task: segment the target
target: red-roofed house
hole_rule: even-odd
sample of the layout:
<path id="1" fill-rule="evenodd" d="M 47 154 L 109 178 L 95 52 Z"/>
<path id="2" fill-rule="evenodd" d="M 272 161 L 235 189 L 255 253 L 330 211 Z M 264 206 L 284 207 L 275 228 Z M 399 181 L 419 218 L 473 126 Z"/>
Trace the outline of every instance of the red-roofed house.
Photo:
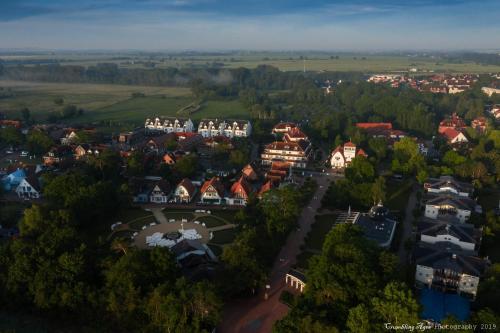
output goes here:
<path id="1" fill-rule="evenodd" d="M 363 149 L 358 149 L 356 145 L 352 142 L 348 142 L 343 145 L 338 146 L 335 150 L 332 151 L 330 161 L 331 167 L 335 169 L 342 169 L 348 167 L 354 158 L 358 156 L 362 156 L 367 157 L 367 155 Z"/>
<path id="2" fill-rule="evenodd" d="M 273 184 L 271 180 L 270 180 L 263 184 L 258 193 L 258 198 L 262 198 L 262 197 L 265 193 L 273 188 Z"/>
<path id="3" fill-rule="evenodd" d="M 296 128 L 297 128 L 297 125 L 295 123 L 289 122 L 280 122 L 273 127 L 272 132 L 273 133 L 286 133 L 290 131 L 291 129 Z"/>
<path id="4" fill-rule="evenodd" d="M 307 135 L 300 130 L 300 128 L 296 127 L 294 128 L 293 128 L 285 134 L 283 140 L 286 142 L 297 142 L 301 140 L 308 141 L 308 139 Z"/>
<path id="5" fill-rule="evenodd" d="M 460 143 L 464 142 L 464 143 L 468 142 L 468 140 L 466 136 L 460 131 L 456 130 L 452 128 L 449 128 L 444 130 L 441 134 L 445 137 L 450 144 Z"/>
<path id="6" fill-rule="evenodd" d="M 282 142 L 276 141 L 265 146 L 264 151 L 261 155 L 262 165 L 271 165 L 275 161 L 284 161 L 291 164 L 292 167 L 301 168 L 306 168 L 308 162 L 311 154 L 311 144 L 305 140 L 301 140 L 297 142 Z"/>
<path id="7" fill-rule="evenodd" d="M 229 198 L 228 203 L 231 205 L 246 205 L 247 202 L 249 197 L 252 190 L 250 184 L 244 179 L 246 178 L 242 176 L 239 180 L 234 183 L 233 184 L 230 191 L 231 191 L 231 198 Z"/>
<path id="8" fill-rule="evenodd" d="M 255 181 L 258 179 L 258 175 L 254 168 L 251 164 L 247 164 L 241 171 L 243 176 L 249 181 Z"/>
<path id="9" fill-rule="evenodd" d="M 214 177 L 209 180 L 204 182 L 201 188 L 201 199 L 202 203 L 208 203 L 221 204 L 222 200 L 224 197 L 224 187 L 219 178 L 218 177 Z"/>
<path id="10" fill-rule="evenodd" d="M 191 201 L 194 197 L 196 192 L 196 188 L 192 182 L 188 178 L 184 178 L 177 186 L 175 190 L 174 195 L 173 197 L 176 202 L 187 203 L 191 202 Z"/>
<path id="11" fill-rule="evenodd" d="M 465 129 L 466 127 L 464 120 L 459 117 L 456 113 L 453 113 L 451 117 L 444 120 L 440 122 L 439 126 L 438 131 L 440 134 L 444 134 L 444 131 L 448 129 L 454 129 L 460 131 Z"/>
<path id="12" fill-rule="evenodd" d="M 356 127 L 363 129 L 374 129 L 372 128 L 391 130 L 392 128 L 392 123 L 372 122 L 368 123 L 358 123 L 357 122 Z"/>
<path id="13" fill-rule="evenodd" d="M 486 131 L 487 127 L 487 122 L 485 117 L 478 117 L 471 122 L 471 127 L 477 131 L 479 133 L 483 133 Z"/>

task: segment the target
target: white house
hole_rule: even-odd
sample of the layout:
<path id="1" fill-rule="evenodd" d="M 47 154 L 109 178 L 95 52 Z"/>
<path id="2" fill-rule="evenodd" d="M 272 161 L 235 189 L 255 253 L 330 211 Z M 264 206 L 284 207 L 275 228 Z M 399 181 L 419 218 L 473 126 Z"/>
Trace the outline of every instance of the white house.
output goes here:
<path id="1" fill-rule="evenodd" d="M 446 128 L 442 133 L 443 136 L 447 139 L 448 143 L 452 144 L 459 143 L 467 143 L 468 141 L 467 137 L 465 136 L 463 132 L 452 128 Z"/>
<path id="2" fill-rule="evenodd" d="M 223 120 L 215 119 L 202 119 L 199 124 L 198 127 L 198 134 L 202 135 L 204 138 L 209 137 L 223 135 L 224 131 L 225 123 Z"/>
<path id="3" fill-rule="evenodd" d="M 428 193 L 441 194 L 451 194 L 456 195 L 462 197 L 471 197 L 473 190 L 473 186 L 467 183 L 456 181 L 453 177 L 449 176 L 442 176 L 438 179 L 430 179 L 424 184 L 424 188 Z"/>
<path id="4" fill-rule="evenodd" d="M 343 145 L 338 146 L 336 149 L 332 151 L 330 159 L 330 164 L 332 168 L 337 169 L 342 169 L 347 167 L 351 163 L 354 158 L 358 156 L 362 156 L 367 157 L 367 155 L 363 149 L 358 149 L 355 144 L 351 142 L 348 142 Z"/>
<path id="5" fill-rule="evenodd" d="M 185 203 L 189 203 L 193 199 L 196 192 L 196 188 L 190 179 L 184 178 L 177 186 L 174 192 L 174 199 L 176 202 Z"/>
<path id="6" fill-rule="evenodd" d="M 223 123 L 223 131 L 222 135 L 226 137 L 231 138 L 237 137 L 244 138 L 248 137 L 251 135 L 252 127 L 250 122 L 245 120 L 228 120 Z"/>
<path id="7" fill-rule="evenodd" d="M 41 190 L 39 182 L 37 178 L 33 176 L 34 177 L 30 177 L 22 179 L 20 183 L 17 187 L 15 191 L 18 196 L 18 197 L 28 199 L 36 199 L 40 198 L 41 194 Z"/>
<path id="8" fill-rule="evenodd" d="M 466 294 L 474 299 L 476 295 L 480 278 L 489 263 L 482 258 L 443 251 L 423 246 L 418 246 L 414 252 L 414 257 L 416 264 L 416 269 L 415 278 L 417 287 L 422 288 L 436 288 L 450 292 L 455 292 L 459 294 Z"/>
<path id="9" fill-rule="evenodd" d="M 201 202 L 206 203 L 221 204 L 224 197 L 224 187 L 219 178 L 218 177 L 214 177 L 209 180 L 204 182 L 201 189 Z"/>
<path id="10" fill-rule="evenodd" d="M 167 181 L 163 180 L 160 180 L 154 184 L 152 189 L 149 195 L 149 199 L 151 203 L 167 203 L 171 192 L 170 186 Z"/>
<path id="11" fill-rule="evenodd" d="M 469 253 L 476 253 L 481 241 L 481 230 L 476 228 L 471 224 L 462 223 L 460 224 L 424 219 L 417 224 L 417 231 L 420 236 L 420 240 L 422 243 L 435 245 L 437 244 L 441 244 L 445 247 L 453 247 Z"/>
<path id="12" fill-rule="evenodd" d="M 183 118 L 167 117 L 162 119 L 158 118 L 153 119 L 155 120 L 150 119 L 146 119 L 145 126 L 146 131 L 154 132 L 177 133 L 186 133 L 193 132 L 194 125 L 191 119 Z"/>
<path id="13" fill-rule="evenodd" d="M 463 223 L 467 221 L 470 217 L 472 209 L 476 211 L 480 210 L 477 206 L 474 200 L 468 198 L 445 195 L 438 195 L 427 200 L 425 204 L 425 216 L 432 219 L 445 218 L 454 218 Z"/>

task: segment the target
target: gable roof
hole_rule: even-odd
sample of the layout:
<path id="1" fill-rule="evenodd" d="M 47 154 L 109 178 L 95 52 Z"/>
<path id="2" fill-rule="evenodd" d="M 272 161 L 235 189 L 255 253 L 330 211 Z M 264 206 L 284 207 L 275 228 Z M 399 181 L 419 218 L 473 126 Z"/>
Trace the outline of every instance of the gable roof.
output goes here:
<path id="1" fill-rule="evenodd" d="M 246 198 L 248 198 L 251 192 L 251 187 L 245 179 L 243 176 L 231 186 L 231 192 L 233 195 L 237 193 Z"/>
<path id="2" fill-rule="evenodd" d="M 176 186 L 179 187 L 183 187 L 188 193 L 191 198 L 193 196 L 196 189 L 196 188 L 189 178 L 185 178 Z"/>
<path id="3" fill-rule="evenodd" d="M 214 177 L 209 180 L 204 182 L 203 186 L 202 184 L 201 192 L 202 194 L 206 192 L 211 185 L 217 192 L 220 197 L 222 197 L 224 193 L 224 188 L 218 177 Z"/>
<path id="4" fill-rule="evenodd" d="M 257 173 L 254 168 L 251 164 L 247 164 L 242 170 L 242 175 L 250 180 L 256 180 L 258 176 Z"/>
<path id="5" fill-rule="evenodd" d="M 417 265 L 421 265 L 435 269 L 450 269 L 461 274 L 467 274 L 473 276 L 480 277 L 485 270 L 488 264 L 486 260 L 478 257 L 465 255 L 458 253 L 453 253 L 449 251 L 441 249 L 437 247 L 419 245 L 415 249 L 413 254 Z"/>
<path id="6" fill-rule="evenodd" d="M 451 141 L 461 134 L 463 134 L 463 133 L 459 131 L 454 129 L 455 128 L 447 128 L 441 132 L 449 141 Z"/>
<path id="7" fill-rule="evenodd" d="M 391 130 L 392 128 L 392 123 L 374 122 L 369 122 L 365 123 L 358 123 L 357 122 L 356 127 L 363 129 L 373 129 L 371 128 L 384 129 Z"/>

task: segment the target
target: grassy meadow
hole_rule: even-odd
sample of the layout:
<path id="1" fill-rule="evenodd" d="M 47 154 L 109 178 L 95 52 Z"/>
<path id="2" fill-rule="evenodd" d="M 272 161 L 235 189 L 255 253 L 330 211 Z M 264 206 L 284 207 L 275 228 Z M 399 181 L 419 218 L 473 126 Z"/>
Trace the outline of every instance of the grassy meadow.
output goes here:
<path id="1" fill-rule="evenodd" d="M 20 111 L 25 107 L 29 109 L 35 121 L 44 121 L 51 112 L 58 113 L 67 105 L 72 104 L 84 110 L 84 114 L 66 121 L 73 123 L 88 123 L 111 122 L 122 127 L 142 125 L 146 118 L 156 116 L 187 116 L 195 120 L 203 118 L 248 118 L 248 111 L 237 101 L 209 101 L 202 103 L 198 111 L 188 115 L 179 111 L 184 107 L 196 101 L 188 88 L 133 86 L 102 84 L 77 84 L 4 81 L 0 81 L 0 87 L 10 92 L 14 96 L 0 99 L 0 112 L 5 114 L 9 117 L 17 118 L 21 117 Z M 56 105 L 55 100 L 61 97 L 64 101 L 64 105 Z M 132 97 L 132 93 L 143 93 L 146 97 Z"/>
<path id="2" fill-rule="evenodd" d="M 340 54 L 338 59 L 331 59 L 330 56 L 314 54 L 305 54 L 306 60 L 300 59 L 298 54 L 276 53 L 269 54 L 264 53 L 251 55 L 203 56 L 199 55 L 193 56 L 184 55 L 176 57 L 166 57 L 146 60 L 149 66 L 152 62 L 156 68 L 178 67 L 200 67 L 209 66 L 214 62 L 227 68 L 236 68 L 241 67 L 254 68 L 260 65 L 272 65 L 283 71 L 303 71 L 305 62 L 306 71 L 336 71 L 345 72 L 356 71 L 369 73 L 378 72 L 391 72 L 406 71 L 410 68 L 416 68 L 420 71 L 426 72 L 431 71 L 437 72 L 476 73 L 483 73 L 500 72 L 500 66 L 478 64 L 471 62 L 461 63 L 452 63 L 428 57 L 418 57 L 387 55 L 354 55 Z M 104 60 L 100 59 L 89 59 L 79 58 L 78 60 L 62 61 L 62 65 L 67 64 L 87 66 L 95 65 Z M 120 67 L 129 68 L 145 68 L 145 61 L 139 60 L 123 60 L 115 61 Z"/>

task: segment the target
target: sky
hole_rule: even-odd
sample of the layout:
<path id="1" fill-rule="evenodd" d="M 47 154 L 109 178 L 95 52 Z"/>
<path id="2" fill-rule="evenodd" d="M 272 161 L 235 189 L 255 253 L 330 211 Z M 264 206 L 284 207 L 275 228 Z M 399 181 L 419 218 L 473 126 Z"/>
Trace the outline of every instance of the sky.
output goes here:
<path id="1" fill-rule="evenodd" d="M 176 51 L 187 50 L 328 50 L 351 51 L 418 50 L 480 50 L 500 48 L 500 0 L 251 0 L 247 1 L 231 0 L 0 0 L 0 49 L 14 48 L 33 49 L 59 49 L 154 50 Z"/>

